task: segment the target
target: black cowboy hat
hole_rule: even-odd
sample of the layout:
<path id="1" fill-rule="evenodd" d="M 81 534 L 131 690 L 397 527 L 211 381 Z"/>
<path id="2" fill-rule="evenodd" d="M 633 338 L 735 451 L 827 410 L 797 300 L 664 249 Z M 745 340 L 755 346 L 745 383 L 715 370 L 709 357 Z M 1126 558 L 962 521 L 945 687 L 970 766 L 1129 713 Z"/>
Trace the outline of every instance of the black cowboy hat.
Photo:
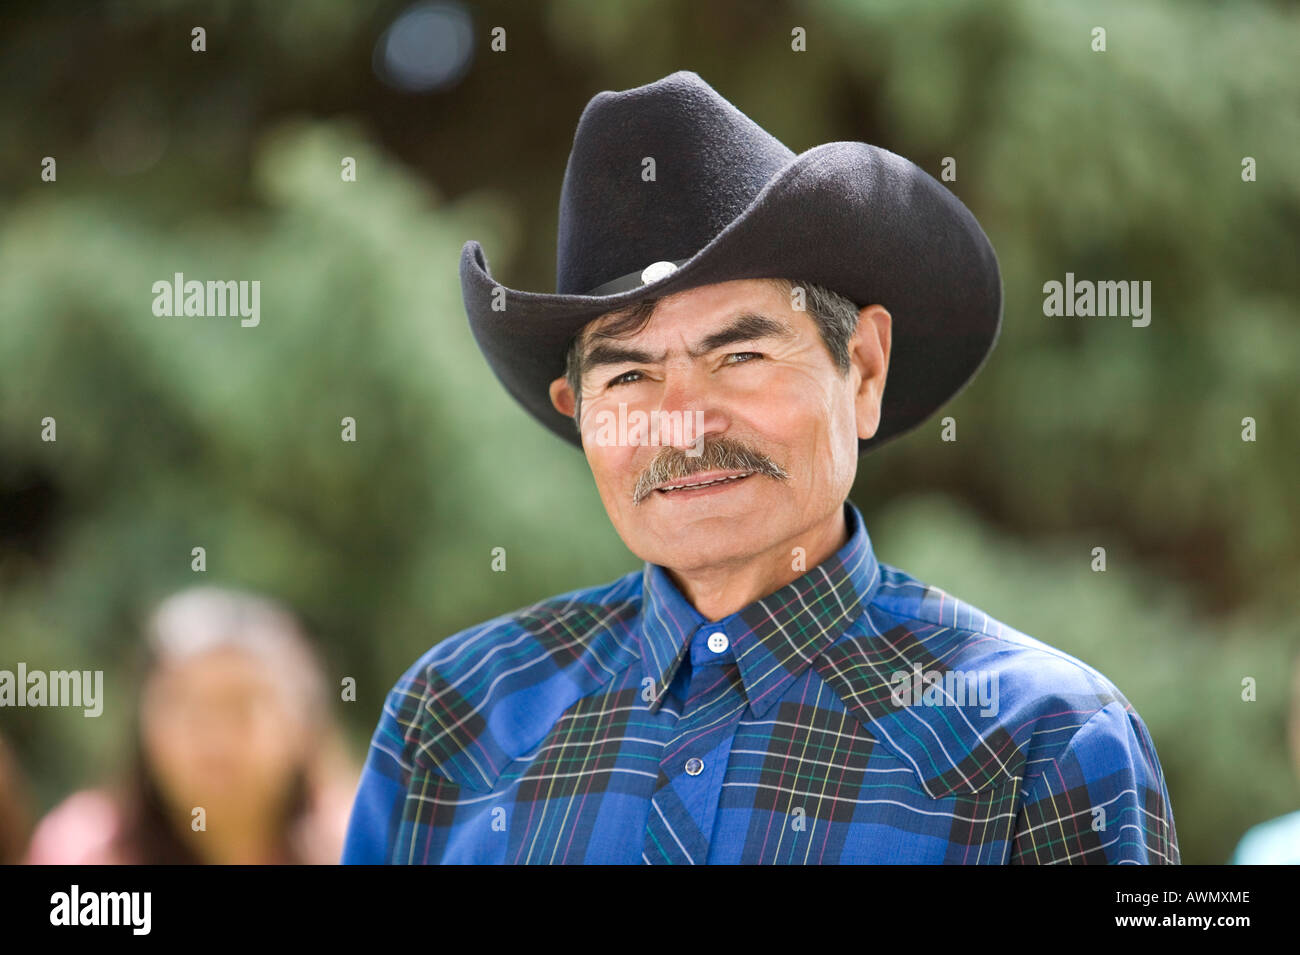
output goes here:
<path id="1" fill-rule="evenodd" d="M 997 256 L 973 215 L 949 190 L 913 163 L 889 151 L 861 142 L 828 142 L 796 155 L 720 95 L 692 71 L 679 71 L 653 83 L 620 92 L 604 91 L 589 100 L 578 123 L 560 197 L 556 294 L 512 290 L 492 279 L 480 243 L 470 240 L 462 249 L 459 279 L 471 329 L 490 366 L 509 393 L 545 426 L 581 449 L 576 423 L 551 405 L 548 385 L 563 374 L 567 343 L 588 321 L 641 299 L 735 279 L 784 278 L 826 286 L 859 305 L 882 304 L 892 315 L 891 351 L 880 426 L 873 438 L 858 441 L 860 454 L 917 426 L 963 388 L 993 349 L 1001 325 L 1002 291 Z"/>

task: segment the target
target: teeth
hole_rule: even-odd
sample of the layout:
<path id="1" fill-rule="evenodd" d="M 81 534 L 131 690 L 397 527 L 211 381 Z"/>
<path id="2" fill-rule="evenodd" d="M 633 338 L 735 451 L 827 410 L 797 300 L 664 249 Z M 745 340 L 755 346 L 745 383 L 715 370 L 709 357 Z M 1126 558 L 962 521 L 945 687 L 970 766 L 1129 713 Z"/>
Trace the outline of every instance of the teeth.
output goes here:
<path id="1" fill-rule="evenodd" d="M 658 489 L 663 492 L 681 489 L 705 487 L 724 482 L 736 480 L 749 476 L 753 472 L 748 472 L 744 474 L 729 476 L 721 479 L 695 484 L 687 484 L 663 487 Z"/>

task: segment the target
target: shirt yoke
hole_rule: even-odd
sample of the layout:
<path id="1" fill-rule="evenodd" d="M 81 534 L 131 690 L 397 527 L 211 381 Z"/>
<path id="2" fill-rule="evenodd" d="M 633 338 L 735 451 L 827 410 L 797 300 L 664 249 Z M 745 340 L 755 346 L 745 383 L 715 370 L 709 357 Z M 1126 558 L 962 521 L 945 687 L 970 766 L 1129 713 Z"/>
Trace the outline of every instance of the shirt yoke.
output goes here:
<path id="1" fill-rule="evenodd" d="M 975 792 L 1019 778 L 1026 790 L 1035 776 L 1062 756 L 1076 732 L 1104 707 L 1119 707 L 1134 721 L 1138 714 L 1116 686 L 1099 671 L 1071 655 L 1006 625 L 973 605 L 883 562 L 881 585 L 862 618 L 828 652 L 817 668 L 859 719 L 914 768 L 927 792 L 937 798 L 960 792 Z"/>
<path id="2" fill-rule="evenodd" d="M 1077 729 L 1102 708 L 1116 703 L 1136 719 L 1132 706 L 1106 677 L 1080 660 L 993 619 L 978 608 L 882 562 L 880 587 L 859 618 L 813 664 L 812 673 L 832 688 L 842 704 L 874 738 L 910 765 L 931 798 L 974 792 L 1022 778 L 1022 792 L 1033 775 L 1060 757 Z M 456 633 L 430 648 L 400 678 L 383 705 L 402 737 L 385 741 L 405 783 L 415 769 L 431 770 L 470 790 L 490 792 L 505 765 L 538 745 L 571 705 L 607 685 L 640 659 L 636 635 L 643 600 L 641 571 L 634 571 L 604 584 L 570 591 L 502 615 Z"/>

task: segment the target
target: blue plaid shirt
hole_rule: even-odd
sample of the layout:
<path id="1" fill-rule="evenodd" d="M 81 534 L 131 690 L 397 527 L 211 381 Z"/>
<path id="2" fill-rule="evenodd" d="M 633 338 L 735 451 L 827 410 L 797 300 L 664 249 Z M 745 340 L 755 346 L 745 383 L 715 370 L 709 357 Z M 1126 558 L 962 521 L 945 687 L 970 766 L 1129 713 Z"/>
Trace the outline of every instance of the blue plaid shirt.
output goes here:
<path id="1" fill-rule="evenodd" d="M 850 538 L 835 555 L 775 592 L 718 621 L 708 621 L 688 603 L 661 567 L 649 564 L 608 584 L 565 594 L 464 630 L 431 648 L 400 678 L 385 701 L 353 807 L 343 863 L 1178 863 L 1172 807 L 1152 740 L 1141 718 L 1113 684 L 1093 668 L 876 559 L 858 508 L 845 502 Z"/>

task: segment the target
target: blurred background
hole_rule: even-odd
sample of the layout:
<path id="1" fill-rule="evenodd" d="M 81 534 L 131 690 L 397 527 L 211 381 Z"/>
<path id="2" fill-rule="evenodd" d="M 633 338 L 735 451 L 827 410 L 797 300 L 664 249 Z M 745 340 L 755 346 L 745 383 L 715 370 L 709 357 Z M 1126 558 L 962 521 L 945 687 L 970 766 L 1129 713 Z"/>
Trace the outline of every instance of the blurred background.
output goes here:
<path id="1" fill-rule="evenodd" d="M 589 97 L 690 68 L 797 153 L 828 140 L 863 140 L 905 155 L 937 177 L 945 156 L 958 163 L 953 190 L 975 213 L 998 252 L 1006 293 L 1002 338 L 979 378 L 930 422 L 862 459 L 854 492 L 880 558 L 1101 669 L 1148 723 L 1165 771 L 1185 863 L 1226 862 L 1249 827 L 1300 808 L 1288 718 L 1300 627 L 1298 303 L 1300 23 L 1295 3 L 810 0 L 806 2 L 541 0 L 527 3 L 119 2 L 83 7 L 10 0 L 0 21 L 0 668 L 104 670 L 104 710 L 0 708 L 0 847 L 22 845 L 40 816 L 125 776 L 140 745 L 150 616 L 165 597 L 200 584 L 264 594 L 292 613 L 313 645 L 339 752 L 327 776 L 349 796 L 387 690 L 421 652 L 457 630 L 558 593 L 607 581 L 639 566 L 609 525 L 582 455 L 538 427 L 501 389 L 470 338 L 456 266 L 465 240 L 482 241 L 495 278 L 514 288 L 553 291 L 558 193 L 577 120 Z M 1042 285 L 1077 278 L 1151 281 L 1153 320 L 1044 318 Z M 260 321 L 154 316 L 152 284 L 186 278 L 261 280 Z M 231 688 L 275 672 L 256 693 L 273 698 L 283 670 L 231 665 Z M 941 416 L 957 418 L 958 441 L 939 441 Z M 356 419 L 356 442 L 340 440 L 342 418 Z M 506 548 L 507 572 L 490 571 L 495 547 Z M 1090 569 L 1097 546 L 1107 548 L 1106 572 Z M 806 52 L 791 51 L 794 28 L 806 30 Z M 1242 181 L 1243 157 L 1255 159 L 1256 182 Z M 57 160 L 57 180 L 42 180 L 44 157 Z M 1244 417 L 1256 421 L 1257 441 L 1242 441 Z M 57 441 L 42 440 L 44 418 L 56 419 Z M 340 176 L 344 156 L 355 159 L 355 183 Z M 192 570 L 193 547 L 205 548 L 206 570 Z M 1106 28 L 1106 52 L 1092 50 L 1096 26 Z"/>

